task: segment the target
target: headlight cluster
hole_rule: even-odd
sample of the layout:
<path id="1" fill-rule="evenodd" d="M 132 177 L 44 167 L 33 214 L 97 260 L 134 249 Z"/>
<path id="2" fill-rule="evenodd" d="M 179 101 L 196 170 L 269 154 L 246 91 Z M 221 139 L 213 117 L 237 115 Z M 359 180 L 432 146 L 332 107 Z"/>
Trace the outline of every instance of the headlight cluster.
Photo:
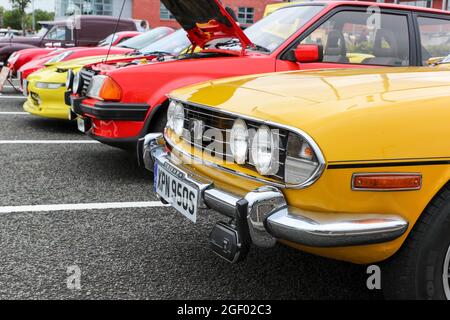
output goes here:
<path id="1" fill-rule="evenodd" d="M 103 85 L 103 84 L 107 77 L 103 75 L 99 75 L 92 77 L 92 79 L 88 89 L 87 96 L 97 99 L 103 100 L 101 96 L 100 95 L 100 91 Z"/>
<path id="2" fill-rule="evenodd" d="M 110 77 L 106 75 L 97 75 L 93 76 L 89 85 L 86 95 L 92 98 L 107 101 L 120 101 L 122 97 L 122 90 L 120 86 Z M 77 75 L 81 73 L 79 72 Z"/>
<path id="3" fill-rule="evenodd" d="M 318 146 L 308 134 L 296 128 L 274 123 L 267 121 L 260 121 L 237 116 L 233 114 L 224 114 L 219 110 L 204 109 L 200 106 L 194 106 L 175 100 L 171 100 L 167 112 L 167 128 L 171 130 L 175 136 L 184 137 L 186 142 L 200 149 L 206 154 L 210 154 L 215 160 L 215 164 L 221 166 L 231 162 L 237 164 L 243 168 L 252 170 L 265 178 L 250 175 L 251 178 L 291 188 L 301 188 L 311 185 L 319 178 L 325 166 L 325 160 Z M 201 144 L 196 140 L 202 138 Z M 189 132 L 184 132 L 185 127 Z M 188 120 L 189 126 L 185 125 Z"/>
<path id="4" fill-rule="evenodd" d="M 229 142 L 231 152 L 236 163 L 242 165 L 253 165 L 259 174 L 265 176 L 273 176 L 278 178 L 282 178 L 287 185 L 300 185 L 307 184 L 320 174 L 324 162 L 319 150 L 311 138 L 307 137 L 307 135 L 284 129 L 278 130 L 276 126 L 270 127 L 265 124 L 259 125 L 252 123 L 250 131 L 246 122 L 242 119 L 236 119 L 231 130 Z"/>
<path id="5" fill-rule="evenodd" d="M 267 176 L 276 174 L 279 170 L 279 156 L 278 147 L 279 143 L 277 134 L 266 125 L 262 125 L 255 131 L 253 128 L 250 132 L 245 121 L 241 119 L 236 119 L 232 127 L 229 140 L 231 152 L 236 163 L 242 165 L 248 162 L 253 164 L 257 171 L 262 175 L 266 175 Z"/>
<path id="6" fill-rule="evenodd" d="M 184 122 L 185 119 L 184 114 L 184 107 L 182 103 L 174 101 L 171 101 L 168 108 L 167 115 L 167 127 L 171 129 L 175 132 L 176 135 L 180 136 L 183 134 Z"/>

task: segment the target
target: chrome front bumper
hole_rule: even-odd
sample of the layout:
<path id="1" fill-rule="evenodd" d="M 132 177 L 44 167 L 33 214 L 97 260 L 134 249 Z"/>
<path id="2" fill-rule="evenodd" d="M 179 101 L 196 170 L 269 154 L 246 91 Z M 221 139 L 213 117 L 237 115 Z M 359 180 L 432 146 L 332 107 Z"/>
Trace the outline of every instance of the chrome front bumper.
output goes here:
<path id="1" fill-rule="evenodd" d="M 270 186 L 264 186 L 250 192 L 243 196 L 235 195 L 214 186 L 212 182 L 176 164 L 171 160 L 171 156 L 166 150 L 162 134 L 150 134 L 140 141 L 143 145 L 143 158 L 145 166 L 148 170 L 153 171 L 155 162 L 159 165 L 169 165 L 184 173 L 184 179 L 189 183 L 196 186 L 200 191 L 201 207 L 212 209 L 231 218 L 236 217 L 238 211 L 244 206 L 246 207 L 246 215 L 249 231 L 253 244 L 260 247 L 271 247 L 279 240 L 287 240 L 302 245 L 313 247 L 341 247 L 373 244 L 391 241 L 403 235 L 408 227 L 408 222 L 398 216 L 387 214 L 370 214 L 317 212 L 305 211 L 289 206 L 282 192 L 277 188 Z"/>

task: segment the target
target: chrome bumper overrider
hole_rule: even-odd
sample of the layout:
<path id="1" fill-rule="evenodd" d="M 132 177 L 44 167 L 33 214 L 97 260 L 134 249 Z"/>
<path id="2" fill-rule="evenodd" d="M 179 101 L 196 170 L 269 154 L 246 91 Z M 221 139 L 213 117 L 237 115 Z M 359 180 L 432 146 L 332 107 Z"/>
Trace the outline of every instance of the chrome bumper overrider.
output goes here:
<path id="1" fill-rule="evenodd" d="M 335 212 L 337 213 L 304 211 L 287 205 L 284 195 L 278 188 L 270 186 L 263 186 L 243 196 L 235 195 L 215 187 L 212 182 L 174 163 L 166 150 L 162 134 L 149 134 L 143 140 L 143 156 L 145 167 L 152 172 L 156 161 L 161 166 L 169 165 L 184 173 L 184 179 L 189 183 L 196 186 L 200 191 L 201 207 L 212 209 L 232 218 L 236 216 L 238 206 L 247 205 L 247 222 L 252 242 L 257 246 L 264 247 L 271 247 L 280 239 L 311 247 L 337 247 L 363 245 L 387 242 L 396 239 L 405 233 L 408 227 L 408 222 L 398 216 L 386 214 L 363 214 Z"/>

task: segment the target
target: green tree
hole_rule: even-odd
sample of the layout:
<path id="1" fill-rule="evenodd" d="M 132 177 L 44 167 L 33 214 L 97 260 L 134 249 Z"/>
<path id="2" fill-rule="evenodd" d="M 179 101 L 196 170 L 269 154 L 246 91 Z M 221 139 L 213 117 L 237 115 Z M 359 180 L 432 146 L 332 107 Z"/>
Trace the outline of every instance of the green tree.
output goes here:
<path id="1" fill-rule="evenodd" d="M 25 11 L 31 2 L 31 0 L 9 0 L 11 4 L 13 9 L 18 10 L 19 14 L 20 12 L 21 24 L 20 22 L 21 28 L 19 29 L 22 29 L 25 33 L 26 25 L 26 13 Z"/>
<path id="2" fill-rule="evenodd" d="M 0 27 L 3 27 L 4 23 L 3 24 L 3 19 L 5 10 L 3 6 L 0 6 Z"/>
<path id="3" fill-rule="evenodd" d="M 54 14 L 55 13 L 46 11 L 39 9 L 35 9 L 37 10 L 34 10 L 35 15 L 36 29 L 39 30 L 41 26 L 36 22 L 43 21 L 53 21 L 54 19 Z M 33 14 L 29 13 L 27 14 L 26 25 L 27 29 L 32 29 L 32 15 Z"/>

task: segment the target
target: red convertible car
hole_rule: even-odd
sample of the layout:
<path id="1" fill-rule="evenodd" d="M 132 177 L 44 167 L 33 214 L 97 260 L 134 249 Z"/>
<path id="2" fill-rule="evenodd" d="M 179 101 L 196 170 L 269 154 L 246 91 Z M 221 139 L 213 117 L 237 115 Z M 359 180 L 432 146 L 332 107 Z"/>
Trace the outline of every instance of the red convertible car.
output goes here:
<path id="1" fill-rule="evenodd" d="M 17 78 L 19 79 L 20 87 L 22 89 L 22 82 L 32 73 L 48 65 L 63 61 L 86 57 L 93 56 L 99 56 L 108 54 L 123 54 L 136 52 L 157 41 L 173 33 L 175 30 L 168 27 L 158 27 L 132 38 L 124 41 L 110 48 L 108 46 L 88 47 L 80 47 L 76 48 L 59 50 L 56 54 L 48 55 L 36 58 L 21 66 L 17 71 Z"/>
<path id="2" fill-rule="evenodd" d="M 161 0 L 188 34 L 194 48 L 204 48 L 201 52 L 192 52 L 161 63 L 103 69 L 93 66 L 82 69 L 80 73 L 85 83 L 71 98 L 72 109 L 78 116 L 79 129 L 100 142 L 125 149 L 138 150 L 139 160 L 145 133 L 162 131 L 165 125 L 168 106 L 167 94 L 177 88 L 213 79 L 252 74 L 304 69 L 392 66 L 413 66 L 422 65 L 430 58 L 446 55 L 445 49 L 448 37 L 435 38 L 450 26 L 450 12 L 431 9 L 380 3 L 344 1 L 328 2 L 305 2 L 280 9 L 243 31 L 239 27 L 223 7 L 218 0 Z"/>
<path id="3" fill-rule="evenodd" d="M 15 76 L 20 67 L 32 60 L 38 58 L 47 58 L 47 60 L 64 52 L 71 51 L 77 48 L 68 49 L 64 48 L 29 48 L 14 52 L 9 58 L 7 62 L 7 67 L 10 68 L 12 76 Z M 141 32 L 135 31 L 121 31 L 113 35 L 113 34 L 102 40 L 98 43 L 98 47 L 103 47 L 111 45 L 115 46 L 124 41 L 141 34 Z M 80 48 L 89 48 L 87 47 L 77 47 Z"/>

